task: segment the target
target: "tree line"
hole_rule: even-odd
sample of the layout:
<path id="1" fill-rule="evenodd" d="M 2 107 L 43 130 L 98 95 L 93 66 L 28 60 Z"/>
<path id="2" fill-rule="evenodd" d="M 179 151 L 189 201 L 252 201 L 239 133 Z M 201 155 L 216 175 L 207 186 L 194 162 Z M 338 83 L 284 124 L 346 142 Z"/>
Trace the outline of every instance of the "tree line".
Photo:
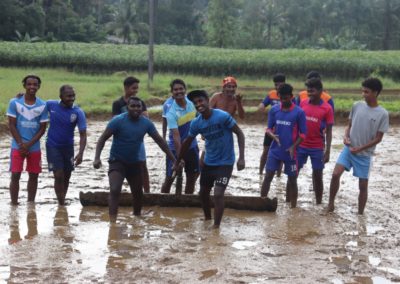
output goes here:
<path id="1" fill-rule="evenodd" d="M 187 45 L 204 45 L 225 48 L 254 49 L 311 48 L 342 49 L 362 49 L 379 50 L 400 49 L 400 0 L 250 0 L 155 0 L 155 43 L 160 44 Z M 149 7 L 147 0 L 3 0 L 0 3 L 0 40 L 11 41 L 49 41 L 108 42 L 131 44 L 147 44 L 149 27 L 148 23 Z"/>

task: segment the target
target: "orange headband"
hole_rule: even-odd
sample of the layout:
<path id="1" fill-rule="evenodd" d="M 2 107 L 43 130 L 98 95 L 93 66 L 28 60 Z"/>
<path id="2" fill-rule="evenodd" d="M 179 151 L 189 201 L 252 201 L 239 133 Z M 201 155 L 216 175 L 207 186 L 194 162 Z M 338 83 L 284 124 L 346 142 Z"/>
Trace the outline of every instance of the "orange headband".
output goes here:
<path id="1" fill-rule="evenodd" d="M 223 87 L 228 84 L 231 83 L 235 85 L 236 86 L 237 86 L 237 82 L 235 78 L 231 76 L 224 78 L 222 84 Z"/>

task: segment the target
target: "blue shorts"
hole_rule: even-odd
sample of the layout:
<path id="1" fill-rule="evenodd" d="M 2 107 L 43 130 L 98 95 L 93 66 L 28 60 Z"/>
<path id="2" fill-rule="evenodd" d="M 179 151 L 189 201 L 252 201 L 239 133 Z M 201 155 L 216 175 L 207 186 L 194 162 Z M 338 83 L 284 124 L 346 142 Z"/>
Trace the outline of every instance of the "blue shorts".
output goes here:
<path id="1" fill-rule="evenodd" d="M 310 157 L 311 162 L 313 171 L 314 170 L 322 170 L 324 167 L 324 161 L 323 163 L 324 155 L 324 151 L 321 149 L 308 148 L 298 147 L 297 156 L 299 169 L 303 168 L 303 167 L 307 162 L 308 157 Z"/>
<path id="2" fill-rule="evenodd" d="M 280 169 L 280 165 L 282 161 L 285 165 L 284 172 L 287 176 L 297 176 L 298 172 L 298 170 L 297 159 L 281 159 L 277 157 L 270 151 L 268 155 L 268 157 L 266 165 L 266 170 L 272 172 L 274 172 Z"/>
<path id="3" fill-rule="evenodd" d="M 344 167 L 346 171 L 350 171 L 351 168 L 353 168 L 353 176 L 363 179 L 368 179 L 371 165 L 371 157 L 369 156 L 356 155 L 351 153 L 349 147 L 345 146 L 342 151 L 336 163 L 341 165 Z"/>
<path id="4" fill-rule="evenodd" d="M 188 150 L 188 151 L 183 158 L 183 159 L 185 163 L 184 167 L 186 175 L 187 174 L 191 174 L 198 173 L 200 169 L 199 162 L 199 150 L 197 146 L 195 147 Z M 173 164 L 171 160 L 167 158 L 167 175 L 168 177 L 172 177 L 172 170 Z M 175 150 L 171 150 L 175 157 L 177 156 Z"/>
<path id="5" fill-rule="evenodd" d="M 46 146 L 47 159 L 48 163 L 48 167 L 49 171 L 58 171 L 56 170 L 73 171 L 74 169 L 74 146 L 72 145 L 70 146 L 56 147 L 52 147 Z"/>

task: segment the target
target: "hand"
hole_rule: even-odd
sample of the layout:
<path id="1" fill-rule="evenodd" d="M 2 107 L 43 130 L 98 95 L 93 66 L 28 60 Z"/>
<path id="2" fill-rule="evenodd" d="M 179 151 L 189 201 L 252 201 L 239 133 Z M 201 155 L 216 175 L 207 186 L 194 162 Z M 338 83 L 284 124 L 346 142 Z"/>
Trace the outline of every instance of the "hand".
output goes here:
<path id="1" fill-rule="evenodd" d="M 346 136 L 343 138 L 343 143 L 346 145 L 350 145 L 351 143 L 350 137 Z"/>
<path id="2" fill-rule="evenodd" d="M 18 146 L 19 146 L 19 150 L 20 154 L 24 157 L 28 156 L 29 152 L 29 145 L 26 143 L 19 143 Z"/>
<path id="3" fill-rule="evenodd" d="M 183 166 L 184 168 L 185 162 L 182 160 L 178 161 L 175 161 L 174 166 L 173 164 L 172 171 L 176 173 L 177 173 L 182 170 Z"/>
<path id="4" fill-rule="evenodd" d="M 279 145 L 277 146 L 281 146 L 280 140 L 278 135 L 274 135 L 273 133 L 273 137 L 272 137 L 274 141 L 277 141 L 275 142 Z"/>
<path id="5" fill-rule="evenodd" d="M 240 171 L 244 169 L 245 167 L 245 160 L 243 158 L 239 158 L 237 162 L 237 170 Z"/>
<path id="6" fill-rule="evenodd" d="M 292 146 L 287 149 L 286 151 L 288 151 L 290 155 L 290 158 L 293 159 L 294 157 L 294 150 L 295 148 L 293 144 Z"/>
<path id="7" fill-rule="evenodd" d="M 351 153 L 354 154 L 360 153 L 362 151 L 361 147 L 351 147 L 349 148 Z"/>
<path id="8" fill-rule="evenodd" d="M 325 151 L 324 155 L 323 160 L 324 163 L 328 163 L 330 159 L 330 151 Z"/>
<path id="9" fill-rule="evenodd" d="M 79 154 L 74 158 L 75 164 L 75 166 L 77 166 L 81 164 L 83 159 L 83 154 Z"/>
<path id="10" fill-rule="evenodd" d="M 95 169 L 99 169 L 102 165 L 101 160 L 99 159 L 95 159 L 93 162 L 93 166 Z"/>
<path id="11" fill-rule="evenodd" d="M 239 93 L 238 92 L 235 96 L 237 102 L 240 103 L 242 102 L 242 95 Z"/>

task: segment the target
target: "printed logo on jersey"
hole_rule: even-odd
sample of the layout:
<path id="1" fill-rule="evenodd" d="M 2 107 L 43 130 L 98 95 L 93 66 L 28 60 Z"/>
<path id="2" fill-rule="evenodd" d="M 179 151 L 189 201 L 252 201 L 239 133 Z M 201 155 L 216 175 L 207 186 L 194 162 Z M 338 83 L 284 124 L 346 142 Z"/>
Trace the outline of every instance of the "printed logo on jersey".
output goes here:
<path id="1" fill-rule="evenodd" d="M 74 113 L 72 113 L 70 117 L 70 122 L 72 123 L 76 122 L 77 118 L 77 115 Z"/>

